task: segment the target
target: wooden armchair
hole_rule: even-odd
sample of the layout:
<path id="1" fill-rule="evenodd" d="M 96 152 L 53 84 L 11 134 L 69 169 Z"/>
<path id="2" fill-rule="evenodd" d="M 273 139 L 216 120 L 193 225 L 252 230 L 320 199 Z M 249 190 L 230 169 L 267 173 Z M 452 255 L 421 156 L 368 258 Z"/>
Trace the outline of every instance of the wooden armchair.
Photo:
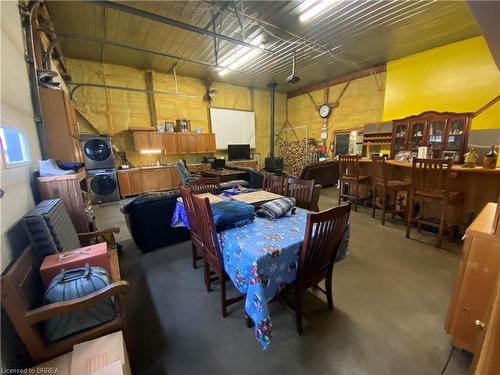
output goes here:
<path id="1" fill-rule="evenodd" d="M 128 329 L 123 306 L 122 296 L 128 292 L 129 288 L 128 282 L 121 280 L 120 275 L 117 251 L 113 250 L 108 251 L 110 263 L 110 275 L 112 283 L 106 287 L 89 295 L 71 300 L 42 306 L 43 291 L 39 271 L 41 262 L 30 245 L 21 255 L 1 278 L 1 304 L 8 316 L 34 362 L 41 362 L 73 350 L 73 345 L 86 341 L 117 331 L 122 330 L 128 348 L 129 348 Z M 63 339 L 50 343 L 45 342 L 37 326 L 40 322 L 58 315 L 69 314 L 101 302 L 113 296 L 115 300 L 116 315 L 113 320 L 80 332 L 71 335 Z"/>

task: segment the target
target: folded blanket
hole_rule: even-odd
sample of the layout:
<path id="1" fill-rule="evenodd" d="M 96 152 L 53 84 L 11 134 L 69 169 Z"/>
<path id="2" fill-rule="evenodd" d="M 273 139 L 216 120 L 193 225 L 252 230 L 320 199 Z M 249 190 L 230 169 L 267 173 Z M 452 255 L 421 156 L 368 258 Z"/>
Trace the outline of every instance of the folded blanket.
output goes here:
<path id="1" fill-rule="evenodd" d="M 255 210 L 253 206 L 243 202 L 237 201 L 224 201 L 211 205 L 214 222 L 218 231 L 244 225 L 251 223 L 255 217 Z"/>
<path id="2" fill-rule="evenodd" d="M 261 217 L 267 217 L 273 220 L 277 218 L 285 215 L 289 213 L 294 215 L 295 209 L 295 198 L 283 197 L 264 203 L 261 207 L 257 212 L 257 215 Z"/>

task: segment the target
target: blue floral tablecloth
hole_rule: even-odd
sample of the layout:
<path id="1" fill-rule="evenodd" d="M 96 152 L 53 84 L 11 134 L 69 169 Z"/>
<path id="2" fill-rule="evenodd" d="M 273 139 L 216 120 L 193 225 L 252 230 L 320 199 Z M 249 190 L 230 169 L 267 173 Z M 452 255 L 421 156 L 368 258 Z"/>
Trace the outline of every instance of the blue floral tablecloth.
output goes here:
<path id="1" fill-rule="evenodd" d="M 183 202 L 179 201 L 177 201 L 171 221 L 171 227 L 181 227 L 183 226 L 189 228 L 189 222 L 187 216 L 187 215 Z"/>
<path id="2" fill-rule="evenodd" d="M 268 312 L 267 304 L 286 284 L 291 283 L 296 279 L 298 262 L 298 254 L 304 238 L 307 214 L 307 210 L 297 208 L 295 215 L 281 217 L 274 221 L 263 218 L 256 218 L 252 224 L 224 231 L 219 234 L 225 269 L 237 289 L 242 293 L 246 293 L 245 309 L 247 314 L 255 323 L 255 335 L 263 348 L 267 348 L 270 342 L 272 331 L 271 321 Z"/>
<path id="3" fill-rule="evenodd" d="M 307 215 L 308 211 L 297 207 L 295 215 L 281 217 L 275 220 L 258 217 L 250 224 L 220 232 L 219 237 L 225 269 L 234 285 L 241 293 L 246 294 L 245 311 L 255 324 L 255 335 L 261 346 L 266 349 L 270 342 L 272 335 L 272 327 L 267 305 L 269 301 L 279 293 L 286 285 L 294 282 L 296 278 L 300 249 L 304 239 Z M 183 203 L 177 202 L 171 225 L 176 226 L 189 226 Z M 349 225 L 344 234 L 337 256 L 336 261 L 344 259 L 347 254 L 350 231 Z"/>

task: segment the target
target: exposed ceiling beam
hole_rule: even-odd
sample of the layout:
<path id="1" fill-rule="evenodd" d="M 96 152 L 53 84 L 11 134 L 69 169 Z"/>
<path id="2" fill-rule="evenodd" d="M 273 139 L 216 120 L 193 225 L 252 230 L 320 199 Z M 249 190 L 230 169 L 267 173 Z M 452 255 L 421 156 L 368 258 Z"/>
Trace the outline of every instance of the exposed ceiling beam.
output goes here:
<path id="1" fill-rule="evenodd" d="M 288 92 L 287 98 L 292 98 L 301 95 L 305 94 L 331 86 L 357 79 L 387 71 L 386 70 L 386 63 L 369 68 L 360 70 L 356 72 L 343 75 L 328 81 L 310 85 L 294 90 Z"/>
<path id="2" fill-rule="evenodd" d="M 136 8 L 131 7 L 111 1 L 91 1 L 90 3 L 125 13 L 148 19 L 165 24 L 183 29 L 200 34 L 203 34 L 218 38 L 236 44 L 242 45 L 254 49 L 258 49 L 271 54 L 275 52 L 272 50 L 253 45 L 247 42 L 225 35 L 218 33 L 189 24 L 170 18 L 159 15 Z"/>

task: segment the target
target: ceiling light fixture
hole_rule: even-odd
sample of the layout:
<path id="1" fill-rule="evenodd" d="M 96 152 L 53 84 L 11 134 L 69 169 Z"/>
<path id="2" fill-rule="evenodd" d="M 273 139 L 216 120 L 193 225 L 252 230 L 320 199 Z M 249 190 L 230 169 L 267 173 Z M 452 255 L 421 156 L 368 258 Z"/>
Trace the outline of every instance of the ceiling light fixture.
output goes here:
<path id="1" fill-rule="evenodd" d="M 327 8 L 335 2 L 337 0 L 320 0 L 314 4 L 314 6 L 308 8 L 304 13 L 300 15 L 299 20 L 302 22 L 306 22 L 312 19 L 318 15 Z"/>
<path id="2" fill-rule="evenodd" d="M 235 70 L 242 65 L 254 58 L 262 51 L 258 49 L 253 49 L 249 47 L 242 47 L 232 54 L 220 64 L 228 67 L 222 70 L 217 74 L 222 77 L 229 73 L 231 70 Z M 249 44 L 263 48 L 264 35 L 258 34 Z"/>

